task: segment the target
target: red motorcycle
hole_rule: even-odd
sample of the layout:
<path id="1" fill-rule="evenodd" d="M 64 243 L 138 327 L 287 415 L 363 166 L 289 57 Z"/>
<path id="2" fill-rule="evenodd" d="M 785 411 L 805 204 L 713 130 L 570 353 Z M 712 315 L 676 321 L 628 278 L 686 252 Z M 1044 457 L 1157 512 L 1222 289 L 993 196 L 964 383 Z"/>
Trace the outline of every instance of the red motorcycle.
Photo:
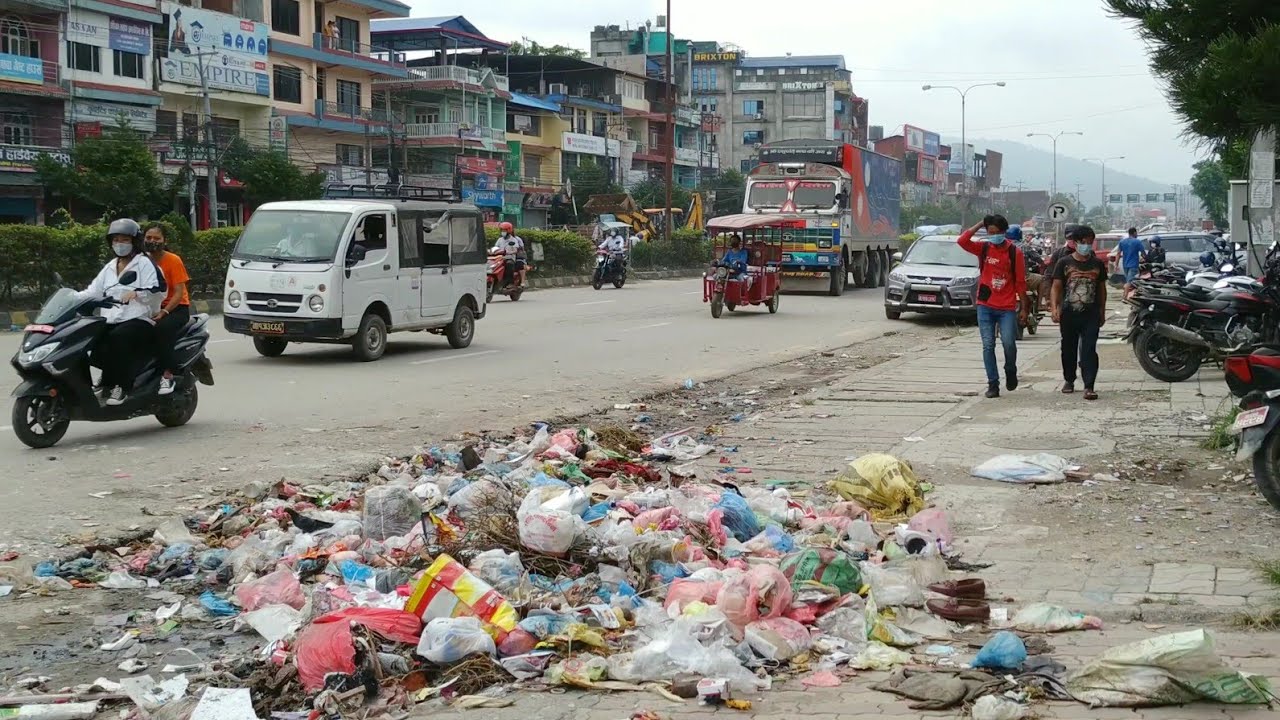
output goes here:
<path id="1" fill-rule="evenodd" d="M 496 294 L 506 295 L 513 301 L 519 301 L 525 289 L 517 271 L 514 278 L 508 278 L 508 271 L 507 256 L 500 252 L 489 254 L 487 276 L 486 303 L 491 302 Z M 514 259 L 510 267 L 514 268 Z"/>

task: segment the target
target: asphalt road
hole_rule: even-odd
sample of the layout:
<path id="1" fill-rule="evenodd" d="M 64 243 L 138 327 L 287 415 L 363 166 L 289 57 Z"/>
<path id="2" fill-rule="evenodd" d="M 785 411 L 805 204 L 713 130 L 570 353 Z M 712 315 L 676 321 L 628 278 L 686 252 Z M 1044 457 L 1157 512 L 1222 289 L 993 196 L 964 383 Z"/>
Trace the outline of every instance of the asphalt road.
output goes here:
<path id="1" fill-rule="evenodd" d="M 714 321 L 701 298 L 701 280 L 637 281 L 622 290 L 579 288 L 532 291 L 516 304 L 500 297 L 477 327 L 476 340 L 468 350 L 452 350 L 441 337 L 414 333 L 393 335 L 386 356 L 376 363 L 356 363 L 347 347 L 293 344 L 279 359 L 259 358 L 248 339 L 224 333 L 217 317 L 210 351 L 217 386 L 201 387 L 200 406 L 189 426 L 166 430 L 151 418 L 107 424 L 74 423 L 61 444 L 45 451 L 28 450 L 12 435 L 7 408 L 0 419 L 0 549 L 47 551 L 46 544 L 60 537 L 90 532 L 105 536 L 137 524 L 155 524 L 146 514 L 175 514 L 253 480 L 272 482 L 284 477 L 310 482 L 367 468 L 380 457 L 407 453 L 422 443 L 469 430 L 506 430 L 542 418 L 585 412 L 692 380 L 701 381 L 877 337 L 901 324 L 884 319 L 881 290 L 855 290 L 841 298 L 784 295 L 777 316 L 761 308 L 740 310 Z M 0 353 L 11 358 L 21 336 L 0 333 Z"/>

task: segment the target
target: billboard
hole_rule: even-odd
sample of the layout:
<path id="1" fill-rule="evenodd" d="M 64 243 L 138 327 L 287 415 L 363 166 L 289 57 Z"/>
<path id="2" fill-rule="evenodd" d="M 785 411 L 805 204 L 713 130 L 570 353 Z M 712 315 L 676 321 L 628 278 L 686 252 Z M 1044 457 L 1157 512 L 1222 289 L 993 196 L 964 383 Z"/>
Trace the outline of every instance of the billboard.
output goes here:
<path id="1" fill-rule="evenodd" d="M 904 129 L 903 133 L 905 141 L 905 150 L 920 153 L 925 153 L 924 130 L 910 125 L 904 125 Z"/>
<path id="2" fill-rule="evenodd" d="M 161 64 L 162 81 L 199 87 L 201 83 L 202 62 L 210 86 L 222 90 L 270 97 L 270 79 L 267 62 L 269 28 L 267 24 L 208 10 L 166 2 L 160 5 L 165 17 L 164 39 L 159 45 L 167 57 Z"/>
<path id="3" fill-rule="evenodd" d="M 1124 200 L 1124 196 L 1121 194 L 1108 194 L 1108 204 L 1121 204 Z"/>
<path id="4" fill-rule="evenodd" d="M 1176 193 L 1164 193 L 1163 198 L 1163 202 L 1172 203 L 1176 202 Z"/>
<path id="5" fill-rule="evenodd" d="M 1160 202 L 1160 193 L 1147 193 L 1145 196 L 1145 202 Z"/>
<path id="6" fill-rule="evenodd" d="M 1001 175 L 1003 158 L 1002 153 L 988 148 L 986 155 L 986 161 L 985 182 L 988 188 L 993 188 L 1001 186 Z"/>
<path id="7" fill-rule="evenodd" d="M 972 171 L 972 161 L 974 146 L 969 144 L 962 147 L 958 144 L 953 144 L 951 149 L 952 153 L 949 163 L 948 170 L 949 174 L 962 174 L 968 176 Z M 965 169 L 967 165 L 970 169 L 967 173 Z M 967 158 L 970 162 L 965 162 Z"/>
<path id="8" fill-rule="evenodd" d="M 925 132 L 923 141 L 924 147 L 923 151 L 925 155 L 936 157 L 940 154 L 940 134 L 931 132 Z"/>
<path id="9" fill-rule="evenodd" d="M 935 169 L 934 173 L 935 179 L 935 184 L 945 185 L 947 179 L 948 165 L 948 161 L 940 159 L 935 159 Z"/>
<path id="10" fill-rule="evenodd" d="M 1140 202 L 1141 194 L 1126 194 L 1126 203 L 1136 203 Z"/>

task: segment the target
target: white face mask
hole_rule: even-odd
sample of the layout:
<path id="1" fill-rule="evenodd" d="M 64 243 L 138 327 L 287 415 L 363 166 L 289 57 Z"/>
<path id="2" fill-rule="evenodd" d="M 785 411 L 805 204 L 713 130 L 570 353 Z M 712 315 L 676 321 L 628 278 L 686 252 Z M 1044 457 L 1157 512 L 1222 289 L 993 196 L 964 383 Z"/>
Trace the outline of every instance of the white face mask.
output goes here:
<path id="1" fill-rule="evenodd" d="M 133 250 L 133 244 L 130 242 L 113 242 L 112 247 L 113 251 L 117 257 L 125 257 L 131 254 Z"/>

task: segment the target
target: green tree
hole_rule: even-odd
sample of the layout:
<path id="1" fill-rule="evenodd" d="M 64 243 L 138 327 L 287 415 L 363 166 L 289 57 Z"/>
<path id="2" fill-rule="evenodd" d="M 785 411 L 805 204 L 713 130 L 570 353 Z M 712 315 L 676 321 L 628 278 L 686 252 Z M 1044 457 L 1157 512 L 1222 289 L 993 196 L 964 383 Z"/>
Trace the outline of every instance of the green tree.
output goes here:
<path id="1" fill-rule="evenodd" d="M 746 177 L 735 169 L 725 169 L 715 175 L 704 179 L 699 189 L 704 192 L 715 193 L 715 201 L 713 205 L 707 207 L 706 211 L 710 217 L 741 212 L 743 205 Z"/>
<path id="2" fill-rule="evenodd" d="M 631 188 L 630 193 L 637 204 L 642 209 L 663 208 L 666 204 L 665 190 L 666 186 L 664 181 L 655 179 L 648 179 L 635 185 Z M 672 189 L 672 206 L 683 210 L 688 208 L 691 199 L 690 192 L 677 184 Z"/>
<path id="3" fill-rule="evenodd" d="M 326 176 L 319 172 L 305 172 L 293 163 L 285 153 L 277 150 L 266 150 L 249 146 L 242 138 L 236 138 L 223 153 L 220 163 L 228 176 L 244 184 L 245 201 L 254 206 L 273 201 L 316 199 L 322 195 Z"/>
<path id="4" fill-rule="evenodd" d="M 45 187 L 68 201 L 84 205 L 87 210 L 100 211 L 111 217 L 129 216 L 146 217 L 165 209 L 167 189 L 160 175 L 154 153 L 147 145 L 142 134 L 126 126 L 105 128 L 102 135 L 78 141 L 70 152 L 71 162 L 65 165 L 47 154 L 39 156 L 35 162 L 36 175 Z"/>
<path id="5" fill-rule="evenodd" d="M 526 38 L 521 41 L 511 43 L 507 52 L 512 55 L 525 55 L 558 56 L 584 60 L 588 56 L 585 51 L 562 45 L 543 46 L 537 42 Z"/>
<path id="6" fill-rule="evenodd" d="M 1190 183 L 1192 191 L 1202 202 L 1209 216 L 1218 228 L 1228 228 L 1228 205 L 1229 179 L 1220 160 L 1213 159 L 1198 162 L 1193 167 L 1195 171 Z"/>

